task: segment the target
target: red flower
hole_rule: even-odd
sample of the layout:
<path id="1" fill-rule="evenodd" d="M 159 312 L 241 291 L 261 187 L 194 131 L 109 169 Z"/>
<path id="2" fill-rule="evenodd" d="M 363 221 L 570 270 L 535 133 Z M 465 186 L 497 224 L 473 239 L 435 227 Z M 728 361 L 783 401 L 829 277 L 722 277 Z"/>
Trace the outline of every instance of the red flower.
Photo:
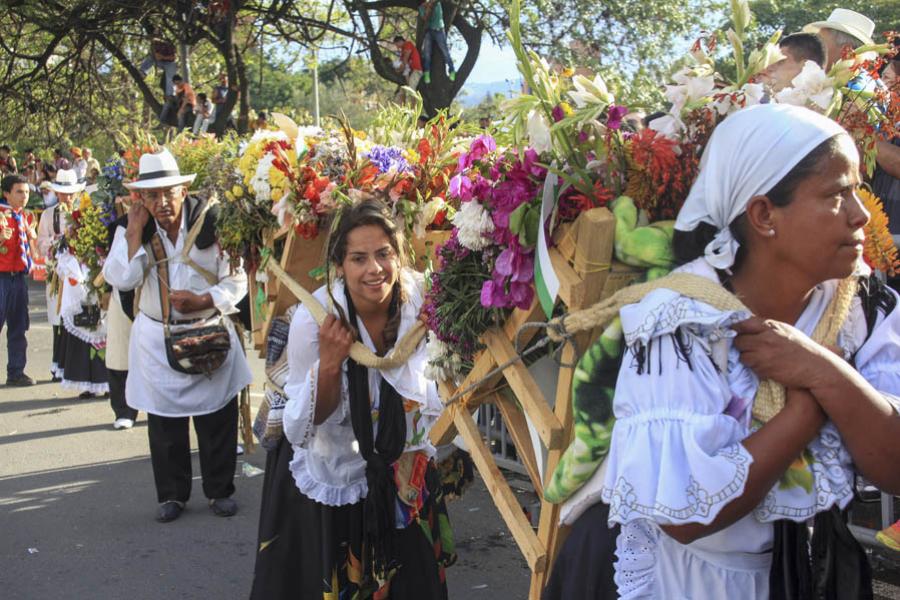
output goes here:
<path id="1" fill-rule="evenodd" d="M 432 148 L 430 143 L 427 138 L 422 138 L 419 142 L 417 146 L 417 152 L 419 155 L 419 164 L 424 165 L 428 161 L 432 154 Z"/>

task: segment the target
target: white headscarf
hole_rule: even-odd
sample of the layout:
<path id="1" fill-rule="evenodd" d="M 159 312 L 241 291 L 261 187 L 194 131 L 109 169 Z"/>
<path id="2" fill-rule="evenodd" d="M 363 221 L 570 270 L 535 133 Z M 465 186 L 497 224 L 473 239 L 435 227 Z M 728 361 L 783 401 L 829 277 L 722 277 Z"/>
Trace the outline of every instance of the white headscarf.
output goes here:
<path id="1" fill-rule="evenodd" d="M 715 129 L 701 159 L 699 175 L 677 217 L 675 229 L 682 231 L 693 231 L 702 221 L 718 228 L 717 236 L 705 247 L 706 260 L 714 267 L 721 270 L 729 269 L 734 263 L 739 245 L 730 232 L 729 225 L 744 212 L 750 199 L 768 192 L 779 182 L 806 156 L 821 143 L 834 136 L 846 132 L 841 126 L 832 120 L 806 108 L 782 104 L 766 104 L 749 107 L 732 114 Z"/>

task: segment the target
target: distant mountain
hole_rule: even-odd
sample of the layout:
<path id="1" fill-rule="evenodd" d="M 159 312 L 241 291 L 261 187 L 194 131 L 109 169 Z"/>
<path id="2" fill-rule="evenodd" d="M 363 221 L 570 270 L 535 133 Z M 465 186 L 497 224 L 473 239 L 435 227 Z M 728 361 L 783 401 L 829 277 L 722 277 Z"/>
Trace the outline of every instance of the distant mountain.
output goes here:
<path id="1" fill-rule="evenodd" d="M 521 90 L 521 80 L 517 78 L 513 80 L 498 81 L 483 83 L 466 83 L 463 87 L 456 99 L 461 104 L 465 107 L 472 107 L 477 105 L 483 101 L 486 97 L 499 93 L 509 97 L 513 96 Z"/>

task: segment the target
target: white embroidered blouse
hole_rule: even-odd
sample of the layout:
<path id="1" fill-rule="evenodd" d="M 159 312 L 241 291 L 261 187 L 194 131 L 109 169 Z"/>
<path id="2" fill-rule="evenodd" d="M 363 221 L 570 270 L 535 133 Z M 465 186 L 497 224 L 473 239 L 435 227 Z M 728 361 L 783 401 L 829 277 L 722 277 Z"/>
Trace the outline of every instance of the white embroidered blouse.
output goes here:
<path id="1" fill-rule="evenodd" d="M 346 361 L 343 368 L 341 400 L 335 411 L 321 424 L 313 425 L 317 392 L 316 381 L 319 364 L 318 325 L 308 310 L 301 305 L 292 319 L 287 348 L 289 373 L 285 389 L 288 400 L 283 413 L 283 431 L 293 446 L 294 458 L 290 466 L 297 488 L 311 499 L 330 506 L 338 506 L 356 503 L 366 496 L 365 462 L 360 453 L 351 424 L 346 369 Z M 380 381 L 383 376 L 404 399 L 407 423 L 407 438 L 405 451 L 424 451 L 431 457 L 436 452 L 427 435 L 435 419 L 440 415 L 442 408 L 435 383 L 423 377 L 427 358 L 424 340 L 403 366 L 388 370 L 369 369 L 369 385 L 373 414 L 373 423 L 377 423 Z M 398 334 L 400 340 L 416 321 L 424 299 L 422 275 L 405 269 L 401 274 L 401 281 L 408 300 L 401 305 L 401 322 Z M 333 298 L 346 310 L 343 284 L 339 281 L 332 286 Z M 357 319 L 362 343 L 375 352 L 375 347 L 362 321 Z M 337 314 L 323 286 L 314 293 L 317 300 Z"/>
<path id="2" fill-rule="evenodd" d="M 720 310 L 668 290 L 655 290 L 641 302 L 620 310 L 627 350 L 619 375 L 614 401 L 615 423 L 602 486 L 602 500 L 610 505 L 609 522 L 623 524 L 617 543 L 616 580 L 621 598 L 694 598 L 705 597 L 758 598 L 767 597 L 768 559 L 774 536 L 772 522 L 783 518 L 801 522 L 835 505 L 844 508 L 852 499 L 854 479 L 852 461 L 835 426 L 830 421 L 755 511 L 726 529 L 684 546 L 667 537 L 658 526 L 712 522 L 722 508 L 743 493 L 752 457 L 740 442 L 752 432 L 751 407 L 759 381 L 741 362 L 730 326 L 749 315 Z M 896 407 L 900 407 L 900 309 L 879 317 L 869 336 L 860 301 L 857 297 L 838 341 L 847 358 L 852 356 L 860 373 Z M 810 336 L 837 288 L 837 280 L 819 285 L 795 326 Z M 702 258 L 679 269 L 719 281 L 712 267 Z M 713 590 L 725 596 L 708 595 Z"/>

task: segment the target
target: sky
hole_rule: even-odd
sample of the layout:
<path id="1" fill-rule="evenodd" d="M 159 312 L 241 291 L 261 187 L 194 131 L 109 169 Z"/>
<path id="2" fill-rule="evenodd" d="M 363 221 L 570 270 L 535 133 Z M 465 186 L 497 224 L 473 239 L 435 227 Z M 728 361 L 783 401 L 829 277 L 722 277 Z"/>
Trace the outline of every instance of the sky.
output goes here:
<path id="1" fill-rule="evenodd" d="M 515 55 L 512 48 L 508 44 L 503 47 L 499 47 L 494 44 L 487 35 L 483 39 L 479 55 L 474 68 L 466 83 L 488 83 L 520 78 L 516 65 Z M 455 47 L 451 50 L 455 62 L 460 63 L 465 55 L 465 51 L 464 47 Z"/>

